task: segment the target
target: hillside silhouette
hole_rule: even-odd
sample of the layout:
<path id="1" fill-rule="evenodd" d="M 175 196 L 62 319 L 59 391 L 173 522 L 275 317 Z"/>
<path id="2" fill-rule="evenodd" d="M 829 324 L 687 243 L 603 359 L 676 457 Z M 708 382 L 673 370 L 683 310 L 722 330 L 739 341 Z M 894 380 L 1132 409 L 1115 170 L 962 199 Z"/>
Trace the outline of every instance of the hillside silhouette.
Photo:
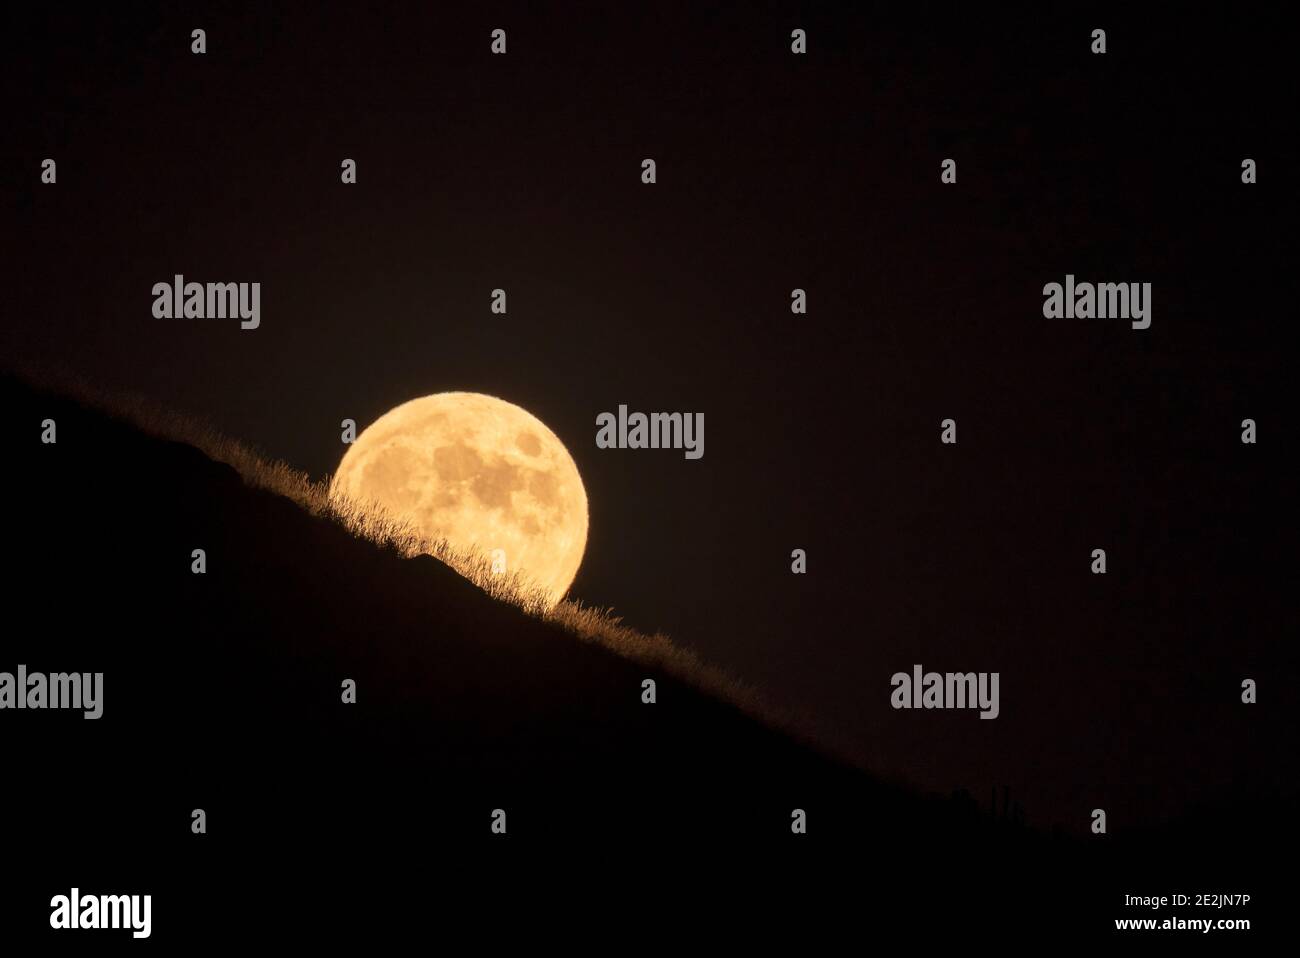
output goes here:
<path id="1" fill-rule="evenodd" d="M 543 911 L 602 902 L 603 915 L 635 918 L 671 907 L 654 896 L 704 896 L 726 915 L 734 901 L 822 910 L 844 919 L 893 892 L 897 907 L 931 908 L 912 881 L 956 883 L 966 908 L 995 895 L 1025 895 L 1025 920 L 1073 907 L 1098 929 L 1121 915 L 1116 889 L 1150 894 L 1154 869 L 1170 869 L 1184 887 L 1203 869 L 1219 891 L 1234 883 L 1233 849 L 1275 840 L 1283 810 L 1211 809 L 1184 828 L 1096 839 L 1040 833 L 1007 811 L 992 815 L 984 796 L 924 796 L 873 776 L 667 669 L 634 660 L 490 595 L 432 556 L 408 557 L 270 490 L 251 486 L 234 468 L 73 400 L 3 376 L 0 394 L 15 432 L 6 468 L 9 620 L 1 670 L 104 672 L 104 718 L 86 722 L 78 712 L 15 711 L 4 716 L 6 845 L 29 874 L 5 909 L 40 928 L 51 896 L 74 884 L 118 893 L 134 887 L 154 894 L 156 936 L 204 927 L 217 940 L 306 907 L 334 914 L 321 936 L 364 932 L 362 901 L 405 902 L 435 895 L 441 920 L 479 921 L 504 902 Z M 211 895 L 229 895 L 239 918 L 216 920 Z M 56 421 L 57 443 L 40 445 L 36 423 Z M 807 810 L 808 835 L 791 834 L 791 811 Z M 490 834 L 491 811 L 506 811 L 508 835 Z M 208 834 L 190 833 L 194 808 L 206 811 Z M 642 681 L 657 682 L 657 704 L 641 703 Z M 206 550 L 206 574 L 191 573 L 193 549 Z M 357 704 L 341 703 L 343 680 L 356 681 Z"/>

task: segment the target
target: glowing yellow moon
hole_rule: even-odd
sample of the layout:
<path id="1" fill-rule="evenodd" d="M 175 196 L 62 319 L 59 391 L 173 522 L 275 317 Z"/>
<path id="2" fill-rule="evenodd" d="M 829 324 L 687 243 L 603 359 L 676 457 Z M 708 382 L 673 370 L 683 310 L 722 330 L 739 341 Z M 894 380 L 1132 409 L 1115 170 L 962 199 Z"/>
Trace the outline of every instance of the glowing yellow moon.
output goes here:
<path id="1" fill-rule="evenodd" d="M 488 395 L 450 391 L 412 400 L 389 411 L 363 431 L 348 448 L 332 480 L 331 495 L 377 504 L 394 517 L 410 522 L 426 539 L 444 538 L 456 549 L 471 549 L 490 559 L 503 553 L 507 572 L 516 572 L 547 593 L 553 606 L 564 596 L 576 575 L 585 547 L 588 525 L 588 501 L 577 467 L 562 442 L 542 422 L 518 406 Z"/>

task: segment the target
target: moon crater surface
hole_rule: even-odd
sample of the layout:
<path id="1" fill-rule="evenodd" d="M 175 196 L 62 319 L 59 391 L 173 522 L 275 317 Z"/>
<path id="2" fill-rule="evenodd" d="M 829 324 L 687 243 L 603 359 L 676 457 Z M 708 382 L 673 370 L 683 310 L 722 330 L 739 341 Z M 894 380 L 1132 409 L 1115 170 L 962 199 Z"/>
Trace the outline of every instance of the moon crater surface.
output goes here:
<path id="1" fill-rule="evenodd" d="M 425 539 L 445 539 L 454 549 L 475 551 L 487 559 L 504 558 L 505 568 L 545 591 L 552 606 L 564 596 L 577 573 L 584 552 L 588 527 L 587 497 L 577 467 L 561 441 L 542 422 L 518 406 L 482 393 L 446 392 L 412 400 L 392 409 L 363 431 L 348 448 L 332 480 L 331 495 L 379 506 L 392 517 L 409 522 Z"/>

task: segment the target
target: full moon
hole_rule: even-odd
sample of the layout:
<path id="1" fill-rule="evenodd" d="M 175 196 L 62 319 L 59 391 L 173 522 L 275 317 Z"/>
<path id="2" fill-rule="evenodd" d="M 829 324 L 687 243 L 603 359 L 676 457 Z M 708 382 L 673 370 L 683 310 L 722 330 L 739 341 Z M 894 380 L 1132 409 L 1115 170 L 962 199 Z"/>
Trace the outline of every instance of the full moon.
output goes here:
<path id="1" fill-rule="evenodd" d="M 542 422 L 518 406 L 486 394 L 449 392 L 411 400 L 385 414 L 358 435 L 341 460 L 330 487 L 330 495 L 379 506 L 392 517 L 406 521 L 427 539 L 444 539 L 457 550 L 473 550 L 487 559 L 504 559 L 505 567 L 545 592 L 552 606 L 562 599 L 577 573 L 584 551 L 588 527 L 588 501 L 577 467 L 562 442 Z"/>

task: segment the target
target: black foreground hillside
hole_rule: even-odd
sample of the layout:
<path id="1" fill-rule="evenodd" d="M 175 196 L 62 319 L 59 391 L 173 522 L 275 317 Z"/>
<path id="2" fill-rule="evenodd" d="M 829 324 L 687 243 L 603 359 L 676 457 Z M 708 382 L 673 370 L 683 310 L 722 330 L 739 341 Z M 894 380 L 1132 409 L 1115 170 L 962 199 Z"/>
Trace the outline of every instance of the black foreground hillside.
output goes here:
<path id="1" fill-rule="evenodd" d="M 1147 894 L 1155 870 L 1174 871 L 1182 888 L 1203 870 L 1219 887 L 1234 884 L 1233 849 L 1279 827 L 1280 810 L 1210 810 L 1198 830 L 1149 835 L 1049 836 L 993 819 L 967 801 L 917 796 L 826 758 L 724 703 L 495 600 L 433 558 L 405 559 L 244 480 L 188 445 L 151 438 L 125 423 L 4 377 L 0 387 L 8 423 L 6 623 L 0 670 L 104 672 L 103 718 L 86 722 L 80 712 L 24 711 L 3 715 L 5 857 L 25 864 L 0 918 L 37 931 L 49 916 L 49 898 L 76 884 L 95 891 L 153 893 L 155 937 L 183 941 L 201 927 L 215 940 L 238 939 L 256 924 L 278 927 L 295 908 L 338 909 L 314 934 L 364 933 L 386 901 L 416 924 L 435 901 L 441 921 L 476 920 L 494 907 L 561 907 L 577 890 L 612 916 L 640 901 L 655 913 L 667 906 L 653 895 L 704 897 L 722 909 L 729 900 L 880 915 L 884 895 L 898 896 L 890 908 L 929 907 L 901 875 L 961 883 L 966 904 L 996 893 L 1026 895 L 1026 918 L 1075 908 L 1099 930 L 1126 890 Z M 33 440 L 46 417 L 58 423 L 54 446 Z M 808 835 L 790 834 L 794 808 L 807 810 Z M 658 681 L 658 704 L 640 703 L 644 678 Z M 190 833 L 194 808 L 206 810 L 208 834 Z M 191 574 L 193 549 L 206 550 L 207 574 Z M 341 703 L 342 680 L 357 682 L 357 704 Z M 506 811 L 508 833 L 491 834 L 491 813 Z"/>

